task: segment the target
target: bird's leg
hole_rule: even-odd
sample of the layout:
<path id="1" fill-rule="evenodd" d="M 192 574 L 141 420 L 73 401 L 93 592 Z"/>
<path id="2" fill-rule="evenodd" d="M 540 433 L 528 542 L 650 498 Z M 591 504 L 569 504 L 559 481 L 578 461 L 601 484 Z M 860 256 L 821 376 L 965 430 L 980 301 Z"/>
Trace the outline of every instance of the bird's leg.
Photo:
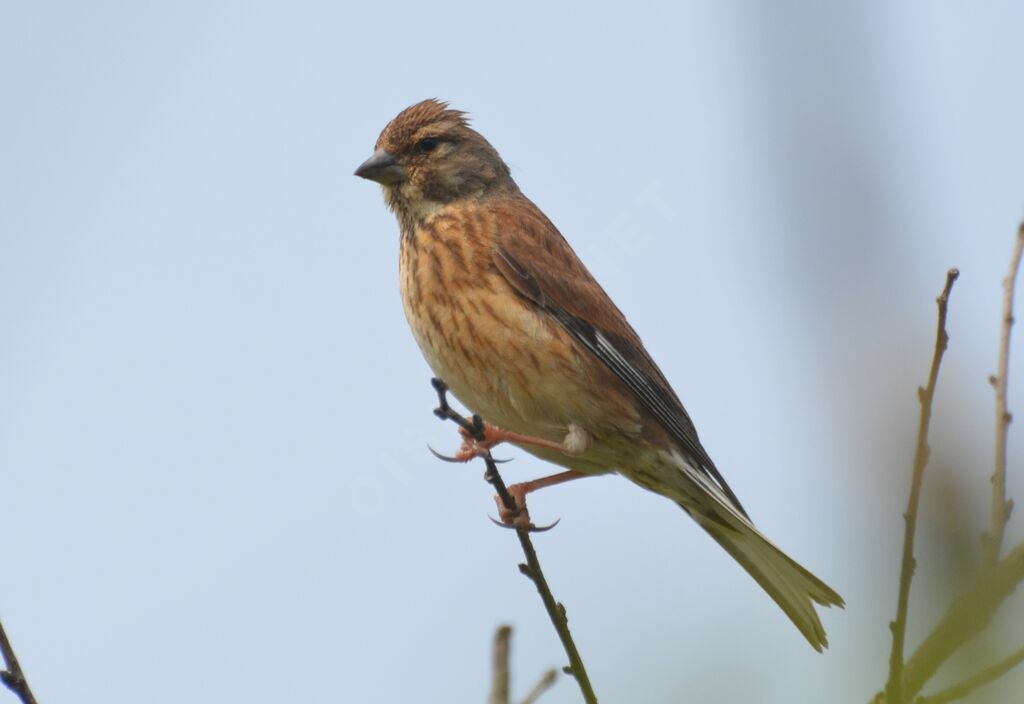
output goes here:
<path id="1" fill-rule="evenodd" d="M 501 521 L 508 525 L 520 528 L 532 528 L 526 504 L 526 494 L 536 491 L 543 488 L 585 477 L 590 475 L 573 470 L 568 471 L 522 483 L 514 484 L 507 487 L 507 491 L 515 501 L 516 507 L 513 511 L 505 506 L 500 496 L 495 496 Z"/>
<path id="2" fill-rule="evenodd" d="M 433 413 L 443 420 L 451 420 L 457 424 L 463 440 L 459 451 L 452 457 L 439 454 L 431 448 L 431 452 L 440 459 L 452 462 L 466 462 L 477 457 L 485 456 L 491 448 L 503 442 L 512 442 L 518 444 L 557 450 L 568 455 L 577 455 L 586 451 L 593 444 L 590 435 L 581 427 L 574 423 L 569 424 L 566 437 L 561 443 L 500 428 L 484 421 L 478 414 L 469 419 L 465 418 L 450 407 L 447 400 L 448 386 L 442 379 L 434 378 L 431 382 L 438 396 L 438 406 Z"/>
<path id="3" fill-rule="evenodd" d="M 566 444 L 503 429 L 484 421 L 482 430 L 483 440 L 474 437 L 474 432 L 460 426 L 459 431 L 462 436 L 462 444 L 460 449 L 453 457 L 458 461 L 465 462 L 484 455 L 497 445 L 506 442 L 545 448 L 556 450 L 563 452 L 569 452 Z"/>

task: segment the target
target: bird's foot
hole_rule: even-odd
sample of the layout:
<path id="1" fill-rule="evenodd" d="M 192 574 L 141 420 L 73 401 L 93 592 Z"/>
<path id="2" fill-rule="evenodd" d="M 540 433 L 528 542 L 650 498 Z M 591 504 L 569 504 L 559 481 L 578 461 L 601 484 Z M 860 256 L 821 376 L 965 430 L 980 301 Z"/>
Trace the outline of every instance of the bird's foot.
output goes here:
<path id="1" fill-rule="evenodd" d="M 534 527 L 531 521 L 526 503 L 526 493 L 522 484 L 514 484 L 507 487 L 508 494 L 512 497 L 515 507 L 511 508 L 506 505 L 500 495 L 495 495 L 495 501 L 497 505 L 500 522 L 507 526 L 522 529 L 530 529 Z"/>
<path id="2" fill-rule="evenodd" d="M 485 422 L 468 427 L 460 425 L 459 432 L 462 438 L 460 449 L 452 456 L 443 455 L 428 446 L 430 450 L 436 457 L 445 461 L 456 463 L 465 463 L 479 457 L 487 457 L 494 446 L 506 441 L 505 432 L 495 426 Z M 493 460 L 499 463 L 506 462 L 509 460 Z"/>
<path id="3" fill-rule="evenodd" d="M 500 495 L 495 497 L 501 521 L 499 525 L 535 532 L 541 532 L 552 528 L 559 522 L 557 521 L 547 526 L 538 528 L 531 523 L 526 504 L 526 495 L 542 488 L 559 484 L 586 476 L 579 472 L 570 470 L 554 475 L 544 477 L 523 483 L 514 484 L 507 487 L 507 492 L 515 506 L 511 508 L 506 505 Z"/>
<path id="4" fill-rule="evenodd" d="M 482 431 L 482 440 L 470 430 L 460 426 L 459 431 L 463 439 L 462 445 L 456 457 L 465 456 L 467 460 L 484 455 L 494 447 L 505 442 L 557 450 L 563 452 L 567 451 L 564 444 L 542 438 L 503 429 L 484 421 Z"/>
<path id="5" fill-rule="evenodd" d="M 514 484 L 507 487 L 508 495 L 512 498 L 515 508 L 508 508 L 500 495 L 494 497 L 498 510 L 499 519 L 493 522 L 502 527 L 531 532 L 545 532 L 555 527 L 560 522 L 560 518 L 549 525 L 538 527 L 532 523 L 526 503 L 526 494 L 533 489 L 530 482 L 522 484 Z"/>
<path id="6" fill-rule="evenodd" d="M 510 442 L 531 446 L 548 448 L 566 452 L 564 444 L 537 437 L 506 430 L 485 422 L 467 427 L 460 424 L 459 432 L 463 440 L 460 448 L 455 454 L 450 456 L 442 455 L 430 448 L 432 453 L 441 460 L 464 463 L 476 458 L 487 456 L 492 448 L 504 442 Z M 500 463 L 508 460 L 494 460 Z"/>

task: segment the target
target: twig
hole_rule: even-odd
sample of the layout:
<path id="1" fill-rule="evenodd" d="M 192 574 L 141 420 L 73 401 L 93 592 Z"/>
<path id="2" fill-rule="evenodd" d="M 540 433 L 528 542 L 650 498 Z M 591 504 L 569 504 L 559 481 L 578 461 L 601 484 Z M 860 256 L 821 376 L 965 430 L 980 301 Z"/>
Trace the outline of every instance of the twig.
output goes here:
<path id="1" fill-rule="evenodd" d="M 544 673 L 539 681 L 519 704 L 535 704 L 543 693 L 553 686 L 557 679 L 557 671 L 553 669 Z"/>
<path id="2" fill-rule="evenodd" d="M 905 528 L 896 618 L 890 625 L 893 637 L 888 681 L 886 687 L 886 701 L 890 704 L 903 704 L 903 681 L 904 649 L 910 588 L 916 564 L 913 552 L 918 508 L 924 472 L 930 452 L 927 440 L 937 379 L 942 357 L 947 347 L 949 338 L 945 328 L 949 296 L 953 285 L 959 274 L 956 268 L 948 270 L 944 289 L 937 299 L 938 315 L 935 349 L 926 387 L 918 389 L 921 411 L 913 469 L 911 489 L 907 509 L 904 514 Z"/>
<path id="3" fill-rule="evenodd" d="M 991 565 L 998 560 L 1007 523 L 1014 503 L 1006 498 L 1006 464 L 1008 427 L 1012 419 L 1007 407 L 1007 397 L 1010 336 L 1013 323 L 1013 303 L 1016 280 L 1024 247 L 1024 221 L 1019 227 L 1008 274 L 1003 282 L 1003 310 L 997 374 L 989 379 L 995 390 L 996 400 L 995 449 L 994 470 L 991 478 L 992 496 L 991 527 L 985 541 L 986 560 Z"/>
<path id="4" fill-rule="evenodd" d="M 495 632 L 493 647 L 492 670 L 492 683 L 489 704 L 510 704 L 510 677 L 509 672 L 511 627 L 507 625 L 501 625 Z"/>
<path id="5" fill-rule="evenodd" d="M 493 652 L 492 685 L 488 704 L 510 704 L 510 645 L 512 630 L 510 625 L 500 625 L 494 635 Z M 539 681 L 519 704 L 535 704 L 539 697 L 553 685 L 557 679 L 557 670 L 551 669 L 544 673 Z"/>
<path id="6" fill-rule="evenodd" d="M 36 700 L 30 688 L 8 637 L 1 622 L 0 625 L 0 653 L 3 659 L 5 669 L 0 672 L 0 681 L 21 700 L 22 704 L 36 704 Z"/>
<path id="7" fill-rule="evenodd" d="M 569 629 L 565 607 L 555 600 L 544 576 L 528 530 L 517 526 L 515 530 L 526 558 L 526 564 L 519 564 L 519 570 L 534 583 L 571 664 L 562 670 L 574 676 L 579 686 L 584 699 L 589 704 L 595 704 L 597 700 L 581 657 Z M 480 416 L 474 416 L 471 422 L 452 410 L 447 401 L 448 388 L 443 380 L 434 378 L 432 384 L 438 396 L 438 408 L 433 411 L 441 419 L 454 421 L 478 440 L 484 440 L 484 425 Z M 513 513 L 517 510 L 516 502 L 509 492 L 498 470 L 497 465 L 489 452 L 483 455 L 487 468 L 484 477 L 495 489 L 504 507 Z"/>
<path id="8" fill-rule="evenodd" d="M 449 406 L 447 399 L 448 386 L 444 381 L 438 378 L 434 378 L 430 381 L 438 396 L 438 406 L 433 412 L 438 418 L 455 422 L 472 437 L 476 440 L 481 442 L 485 440 L 485 427 L 482 418 L 478 415 L 474 415 L 471 420 L 466 419 Z M 487 469 L 484 476 L 485 480 L 492 484 L 504 506 L 512 511 L 516 510 L 515 502 L 497 471 L 494 461 L 489 455 L 485 457 Z"/>
<path id="9" fill-rule="evenodd" d="M 562 668 L 565 673 L 573 676 L 577 681 L 585 701 L 589 704 L 596 704 L 597 700 L 581 657 L 573 640 L 568 624 L 566 610 L 563 604 L 555 601 L 542 571 L 528 532 L 520 527 L 516 531 L 528 563 L 519 565 L 519 571 L 534 583 L 565 650 L 570 662 L 569 666 Z"/>
<path id="10" fill-rule="evenodd" d="M 931 695 L 918 698 L 914 704 L 946 704 L 963 698 L 982 686 L 998 678 L 1020 663 L 1024 661 L 1024 648 L 1021 648 L 1006 658 L 980 671 L 963 681 Z"/>
<path id="11" fill-rule="evenodd" d="M 954 599 L 940 621 L 905 664 L 902 686 L 904 694 L 909 698 L 917 694 L 945 661 L 963 645 L 985 629 L 1001 604 L 1024 580 L 1024 541 L 1007 553 L 1005 557 L 995 566 L 982 569 L 967 589 Z"/>

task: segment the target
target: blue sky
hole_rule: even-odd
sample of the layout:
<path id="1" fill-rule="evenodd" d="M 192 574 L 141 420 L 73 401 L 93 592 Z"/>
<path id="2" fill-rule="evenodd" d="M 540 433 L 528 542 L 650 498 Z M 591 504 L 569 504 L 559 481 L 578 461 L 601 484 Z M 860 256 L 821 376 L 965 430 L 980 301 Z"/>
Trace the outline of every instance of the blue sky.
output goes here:
<path id="1" fill-rule="evenodd" d="M 935 471 L 924 495 L 921 567 L 909 641 L 915 645 L 948 596 L 951 535 L 973 540 L 986 523 L 993 409 L 986 377 L 994 369 L 1001 282 L 1024 205 L 1020 4 L 814 3 L 445 4 L 444 3 L 7 3 L 0 12 L 0 435 L 0 611 L 41 701 L 481 701 L 487 689 L 490 637 L 497 623 L 514 623 L 514 682 L 520 693 L 564 658 L 530 584 L 517 574 L 518 542 L 486 521 L 493 504 L 479 468 L 440 465 L 425 448 L 455 448 L 455 431 L 433 419 L 429 371 L 407 330 L 397 293 L 397 229 L 375 186 L 351 176 L 390 117 L 410 103 L 435 95 L 464 110 L 505 157 L 522 189 L 551 217 L 632 322 L 693 415 L 705 445 L 764 532 L 845 595 L 849 607 L 824 617 L 833 647 L 816 655 L 757 586 L 671 503 L 612 476 L 549 490 L 530 501 L 535 519 L 563 521 L 535 542 L 603 701 L 798 702 L 865 701 L 883 679 L 920 385 L 930 362 L 936 294 L 950 265 L 962 270 L 950 310 L 951 344 L 940 383 L 934 434 Z M 511 451 L 510 482 L 545 473 L 534 460 Z M 573 684 L 562 680 L 543 702 L 577 702 Z M 1011 495 L 1020 485 L 1020 439 L 1011 439 Z M 993 655 L 1018 644 L 997 632 Z"/>

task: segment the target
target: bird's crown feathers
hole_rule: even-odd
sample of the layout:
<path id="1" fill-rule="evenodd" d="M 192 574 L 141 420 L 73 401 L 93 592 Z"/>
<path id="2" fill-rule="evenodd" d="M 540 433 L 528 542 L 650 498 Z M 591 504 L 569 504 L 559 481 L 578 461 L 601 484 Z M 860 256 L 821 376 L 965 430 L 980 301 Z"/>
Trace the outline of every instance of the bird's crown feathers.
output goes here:
<path id="1" fill-rule="evenodd" d="M 395 153 L 410 143 L 417 134 L 427 127 L 439 132 L 461 128 L 467 128 L 469 123 L 465 112 L 448 108 L 448 103 L 437 99 L 431 98 L 407 107 L 389 122 L 380 135 L 375 146 Z"/>

